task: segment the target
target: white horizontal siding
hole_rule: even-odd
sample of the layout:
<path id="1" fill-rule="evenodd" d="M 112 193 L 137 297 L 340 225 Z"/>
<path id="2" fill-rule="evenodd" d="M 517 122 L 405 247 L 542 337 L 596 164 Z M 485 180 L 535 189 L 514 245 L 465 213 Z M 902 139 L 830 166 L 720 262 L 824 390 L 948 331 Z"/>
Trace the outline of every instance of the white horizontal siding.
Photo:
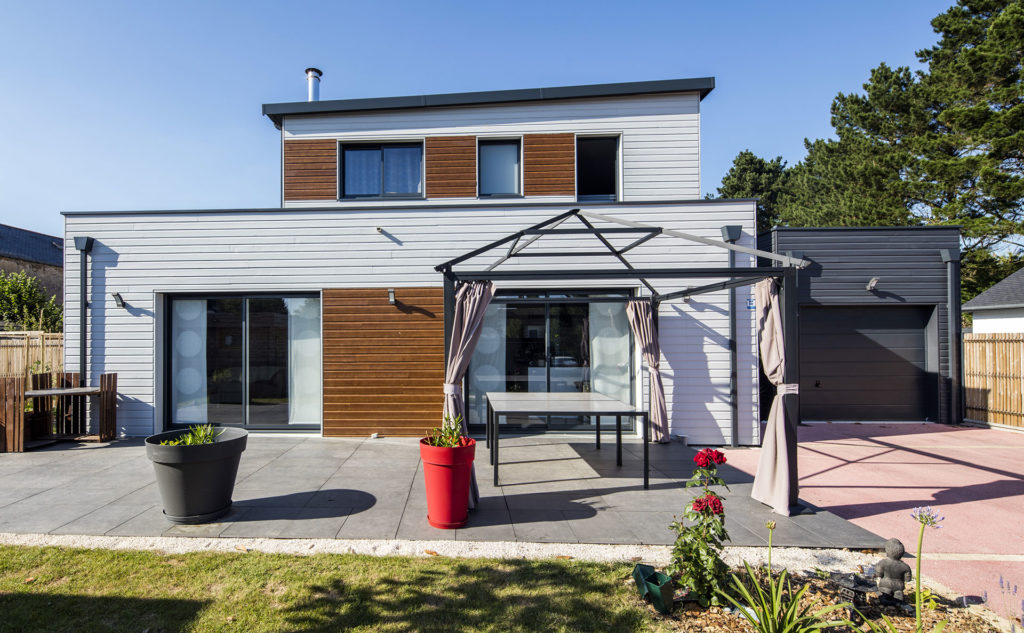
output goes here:
<path id="1" fill-rule="evenodd" d="M 429 135 L 516 135 L 535 133 L 609 134 L 621 136 L 622 201 L 700 198 L 699 149 L 699 93 L 673 93 L 545 102 L 432 108 L 293 116 L 285 116 L 282 128 L 283 139 L 405 140 L 422 138 Z M 287 207 L 301 207 L 302 203 L 285 202 Z M 337 206 L 348 206 L 350 202 L 337 202 Z"/>
<path id="2" fill-rule="evenodd" d="M 117 371 L 121 398 L 118 417 L 121 434 L 146 435 L 159 423 L 159 317 L 156 299 L 164 293 L 318 291 L 325 288 L 440 286 L 443 279 L 433 266 L 562 212 L 561 207 L 509 206 L 472 208 L 455 206 L 426 209 L 284 210 L 277 212 L 75 215 L 66 217 L 66 364 L 77 367 L 79 257 L 72 238 L 84 234 L 96 239 L 90 266 L 89 374 L 94 382 L 102 372 Z M 663 373 L 673 433 L 686 434 L 692 443 L 717 444 L 731 442 L 728 397 L 729 376 L 727 291 L 662 305 L 660 316 Z M 754 203 L 750 202 L 707 203 L 588 206 L 600 213 L 719 239 L 722 224 L 743 225 L 742 245 L 753 246 Z M 757 378 L 753 312 L 746 309 L 749 287 L 738 292 L 741 443 L 757 442 Z M 725 267 L 728 261 L 725 249 L 660 236 L 627 253 L 635 267 Z M 610 257 L 530 259 L 504 263 L 499 270 L 583 267 L 617 269 L 622 265 Z M 595 238 L 581 235 L 561 238 L 543 237 L 529 248 L 533 251 L 601 250 Z M 551 287 L 634 287 L 633 281 L 550 283 Z M 651 280 L 662 293 L 714 280 Z M 459 267 L 482 270 L 496 255 Z M 119 291 L 128 308 L 118 309 L 109 294 Z M 621 246 L 636 237 L 615 236 L 611 242 Z M 505 287 L 543 286 L 539 283 L 516 282 Z M 740 255 L 740 265 L 753 265 L 751 258 Z"/>

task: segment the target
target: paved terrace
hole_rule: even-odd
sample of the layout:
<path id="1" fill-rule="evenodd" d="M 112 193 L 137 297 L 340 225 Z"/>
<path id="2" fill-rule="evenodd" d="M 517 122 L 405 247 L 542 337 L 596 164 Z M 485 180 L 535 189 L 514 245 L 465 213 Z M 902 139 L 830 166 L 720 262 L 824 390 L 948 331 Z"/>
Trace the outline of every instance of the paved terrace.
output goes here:
<path id="1" fill-rule="evenodd" d="M 694 451 L 678 443 L 651 446 L 651 489 L 643 490 L 640 441 L 624 442 L 623 467 L 616 467 L 614 441 L 596 451 L 590 437 L 549 435 L 504 438 L 501 445 L 502 487 L 493 487 L 482 444 L 478 451 L 481 502 L 464 529 L 442 531 L 428 526 L 417 440 L 409 439 L 352 439 L 251 436 L 241 462 L 231 513 L 219 523 L 196 526 L 173 526 L 162 515 L 152 469 L 140 440 L 120 440 L 107 445 L 60 445 L 28 453 L 0 455 L 0 532 L 140 536 L 392 539 L 593 543 L 670 544 L 675 536 L 667 527 L 692 496 L 682 485 L 692 472 Z M 776 520 L 775 546 L 878 548 L 884 543 L 880 537 L 831 513 L 810 507 L 800 516 L 781 518 L 749 498 L 750 476 L 728 467 L 722 469 L 731 491 L 723 491 L 732 545 L 757 546 L 766 544 L 765 520 Z"/>

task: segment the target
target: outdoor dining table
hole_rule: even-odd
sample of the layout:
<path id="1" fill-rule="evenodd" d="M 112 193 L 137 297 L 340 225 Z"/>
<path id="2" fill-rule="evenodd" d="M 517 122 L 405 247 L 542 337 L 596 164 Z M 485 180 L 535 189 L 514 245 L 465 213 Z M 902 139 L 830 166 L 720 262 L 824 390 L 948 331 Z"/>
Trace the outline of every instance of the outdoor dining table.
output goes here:
<path id="1" fill-rule="evenodd" d="M 641 418 L 643 441 L 643 485 L 646 490 L 649 486 L 649 413 L 643 410 L 605 395 L 589 392 L 552 393 L 548 392 L 485 392 L 487 402 L 486 441 L 489 448 L 495 486 L 499 486 L 499 462 L 500 416 L 517 415 L 558 416 L 616 416 L 616 464 L 622 466 L 622 417 Z M 596 420 L 596 448 L 600 449 L 601 436 L 600 417 Z"/>

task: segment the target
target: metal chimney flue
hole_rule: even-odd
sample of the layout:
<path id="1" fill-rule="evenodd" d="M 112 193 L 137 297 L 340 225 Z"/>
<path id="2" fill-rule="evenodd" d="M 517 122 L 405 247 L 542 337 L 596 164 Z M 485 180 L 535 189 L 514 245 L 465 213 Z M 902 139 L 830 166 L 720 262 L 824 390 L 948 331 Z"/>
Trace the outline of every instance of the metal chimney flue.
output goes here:
<path id="1" fill-rule="evenodd" d="M 322 71 L 316 68 L 310 67 L 305 70 L 307 80 L 308 96 L 307 101 L 312 102 L 319 101 L 319 96 L 320 78 L 322 75 Z"/>

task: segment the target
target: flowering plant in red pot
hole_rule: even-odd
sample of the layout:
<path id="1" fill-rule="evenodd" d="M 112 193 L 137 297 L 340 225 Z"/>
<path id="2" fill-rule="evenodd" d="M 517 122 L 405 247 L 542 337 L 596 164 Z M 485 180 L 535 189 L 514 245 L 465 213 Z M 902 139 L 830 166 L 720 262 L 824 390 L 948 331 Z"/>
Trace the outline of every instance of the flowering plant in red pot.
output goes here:
<path id="1" fill-rule="evenodd" d="M 717 467 L 727 461 L 725 455 L 717 450 L 706 448 L 697 453 L 694 459 L 696 467 L 692 476 L 686 483 L 686 488 L 699 487 L 703 489 L 702 494 L 692 500 L 684 513 L 684 519 L 675 521 L 669 526 L 677 534 L 668 571 L 678 585 L 688 589 L 688 597 L 705 606 L 719 603 L 719 591 L 725 587 L 728 567 L 721 558 L 723 542 L 729 538 L 724 526 L 724 507 L 722 498 L 710 488 L 719 485 L 729 489 L 717 472 Z"/>
<path id="2" fill-rule="evenodd" d="M 462 419 L 460 415 L 453 420 L 446 416 L 441 428 L 436 428 L 420 441 L 420 452 L 423 465 L 428 511 L 428 522 L 436 528 L 451 529 L 462 527 L 467 522 L 472 464 L 475 454 L 475 440 L 462 434 Z"/>

